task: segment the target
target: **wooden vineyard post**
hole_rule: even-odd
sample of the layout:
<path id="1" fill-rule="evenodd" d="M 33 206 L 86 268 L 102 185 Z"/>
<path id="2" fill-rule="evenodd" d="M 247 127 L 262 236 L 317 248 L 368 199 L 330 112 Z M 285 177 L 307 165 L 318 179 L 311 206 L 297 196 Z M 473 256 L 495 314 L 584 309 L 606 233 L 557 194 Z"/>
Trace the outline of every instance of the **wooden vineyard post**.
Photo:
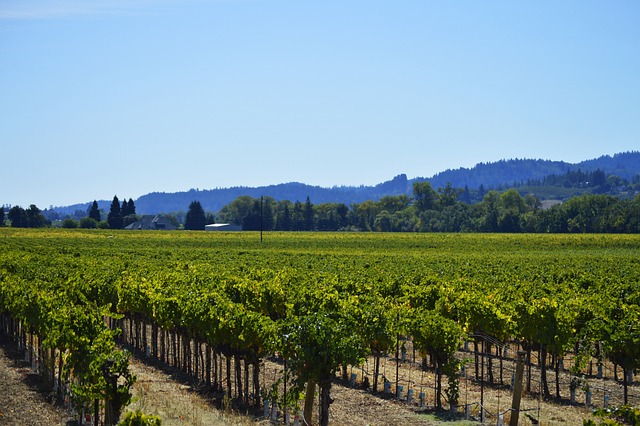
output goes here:
<path id="1" fill-rule="evenodd" d="M 510 426 L 517 426 L 519 421 L 520 405 L 522 390 L 522 384 L 526 351 L 518 351 L 517 358 L 516 373 L 511 411 Z"/>
<path id="2" fill-rule="evenodd" d="M 314 399 L 316 383 L 311 380 L 309 380 L 306 385 L 305 400 L 303 415 L 304 426 L 312 425 L 313 407 Z"/>

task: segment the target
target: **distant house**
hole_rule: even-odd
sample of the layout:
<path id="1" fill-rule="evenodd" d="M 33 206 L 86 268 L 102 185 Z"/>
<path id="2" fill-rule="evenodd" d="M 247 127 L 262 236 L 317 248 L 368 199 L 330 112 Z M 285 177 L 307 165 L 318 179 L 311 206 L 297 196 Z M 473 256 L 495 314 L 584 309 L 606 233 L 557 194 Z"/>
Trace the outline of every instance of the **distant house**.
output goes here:
<path id="1" fill-rule="evenodd" d="M 174 230 L 177 228 L 169 220 L 161 215 L 143 215 L 140 220 L 129 225 L 124 229 L 135 230 Z"/>
<path id="2" fill-rule="evenodd" d="M 205 231 L 241 231 L 242 227 L 240 225 L 230 224 L 226 224 L 222 223 L 220 224 L 211 224 L 205 225 Z"/>

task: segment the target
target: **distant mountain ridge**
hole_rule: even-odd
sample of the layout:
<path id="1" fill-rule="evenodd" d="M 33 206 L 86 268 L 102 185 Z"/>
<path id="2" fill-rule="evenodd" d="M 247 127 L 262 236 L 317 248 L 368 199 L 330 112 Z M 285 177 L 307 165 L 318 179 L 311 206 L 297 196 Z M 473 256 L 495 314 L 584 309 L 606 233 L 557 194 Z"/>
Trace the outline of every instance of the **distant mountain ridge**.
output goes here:
<path id="1" fill-rule="evenodd" d="M 462 187 L 466 185 L 470 188 L 477 188 L 481 185 L 488 187 L 493 187 L 509 185 L 526 181 L 530 179 L 539 179 L 552 174 L 563 174 L 569 171 L 581 170 L 585 172 L 600 169 L 611 175 L 616 175 L 629 181 L 636 175 L 640 174 L 640 152 L 626 152 L 611 156 L 605 155 L 596 159 L 588 160 L 575 164 L 560 161 L 521 159 L 502 160 L 492 163 L 479 163 L 471 169 L 462 168 L 454 170 L 447 170 L 427 179 L 435 187 L 445 187 L 448 181 L 455 187 Z"/>
<path id="2" fill-rule="evenodd" d="M 640 152 L 634 151 L 612 155 L 608 155 L 574 164 L 561 161 L 522 159 L 501 160 L 493 163 L 479 163 L 472 168 L 462 168 L 440 172 L 429 178 L 417 177 L 409 180 L 405 174 L 400 174 L 392 179 L 374 186 L 336 186 L 329 188 L 294 182 L 258 187 L 237 187 L 202 190 L 193 189 L 176 193 L 154 192 L 142 196 L 135 200 L 137 214 L 150 214 L 186 211 L 191 201 L 199 201 L 206 211 L 216 212 L 240 196 L 249 196 L 255 198 L 262 196 L 268 196 L 278 200 L 305 201 L 307 197 L 315 204 L 334 202 L 349 205 L 369 200 L 376 201 L 385 196 L 406 194 L 412 195 L 413 182 L 429 181 L 434 188 L 441 188 L 449 183 L 454 187 L 475 190 L 482 185 L 486 190 L 499 187 L 507 187 L 533 179 L 540 179 L 552 174 L 558 175 L 577 170 L 588 171 L 603 170 L 609 175 L 615 175 L 628 180 L 640 174 Z M 55 207 L 54 210 L 62 214 L 71 214 L 76 210 L 86 210 L 91 202 L 64 207 Z M 98 202 L 100 209 L 108 211 L 112 200 L 102 200 Z"/>

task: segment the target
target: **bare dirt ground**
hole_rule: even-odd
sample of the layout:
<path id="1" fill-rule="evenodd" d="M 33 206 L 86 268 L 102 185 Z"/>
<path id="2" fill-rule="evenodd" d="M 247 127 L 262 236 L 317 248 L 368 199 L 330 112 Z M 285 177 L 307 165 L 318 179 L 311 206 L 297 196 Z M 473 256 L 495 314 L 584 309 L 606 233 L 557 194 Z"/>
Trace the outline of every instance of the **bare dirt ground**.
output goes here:
<path id="1" fill-rule="evenodd" d="M 64 425 L 69 418 L 68 413 L 60 406 L 53 404 L 48 392 L 41 387 L 40 377 L 31 371 L 31 366 L 24 359 L 22 353 L 14 346 L 2 341 L 0 347 L 0 425 L 30 425 L 39 426 Z"/>
<path id="2" fill-rule="evenodd" d="M 160 368 L 146 364 L 138 360 L 133 360 L 131 369 L 138 379 L 134 389 L 134 401 L 128 409 L 133 410 L 137 409 L 161 416 L 164 425 L 266 425 L 273 424 L 270 420 L 264 417 L 262 411 L 250 413 L 217 406 L 212 396 L 197 392 L 185 382 L 181 382 L 176 376 Z M 335 384 L 332 388 L 332 396 L 335 401 L 331 408 L 330 418 L 333 425 L 404 425 L 408 424 L 421 425 L 435 425 L 434 421 L 424 416 L 420 417 L 405 404 L 389 399 L 384 399 L 361 390 Z M 281 368 L 276 364 L 268 362 L 266 368 L 273 371 Z M 284 420 L 280 412 L 279 423 L 283 424 Z M 317 417 L 314 419 L 317 425 Z"/>
<path id="3" fill-rule="evenodd" d="M 132 359 L 131 368 L 138 379 L 134 387 L 134 402 L 126 409 L 131 410 L 140 409 L 144 412 L 159 415 L 164 425 L 266 425 L 272 423 L 259 412 L 248 413 L 217 405 L 212 396 L 197 391 L 188 383 L 182 381 L 171 372 L 156 364 L 151 365 L 137 359 Z M 66 411 L 52 402 L 47 390 L 39 387 L 39 378 L 23 360 L 23 356 L 15 346 L 2 342 L 0 349 L 0 425 L 21 425 L 52 426 L 63 425 L 71 418 Z M 330 412 L 331 424 L 342 425 L 464 425 L 477 424 L 478 406 L 470 406 L 470 413 L 475 416 L 476 422 L 448 419 L 418 406 L 417 393 L 421 390 L 425 391 L 428 406 L 430 397 L 428 389 L 415 389 L 416 398 L 412 404 L 397 400 L 391 395 L 373 394 L 360 388 L 336 383 L 332 388 L 333 403 Z M 582 419 L 589 418 L 589 412 L 583 405 L 561 404 L 542 401 L 534 395 L 524 395 L 521 407 L 539 420 L 539 425 L 569 425 L 582 424 Z M 493 412 L 487 419 L 487 424 L 497 424 L 495 413 L 508 411 L 511 403 L 511 393 L 508 388 L 484 387 L 484 402 L 487 409 Z M 479 399 L 480 387 L 470 380 L 461 382 L 461 404 Z M 414 383 L 430 383 L 434 377 L 416 368 L 412 373 Z M 274 363 L 266 363 L 265 367 L 270 373 L 282 367 Z M 533 424 L 529 417 L 521 415 L 520 425 Z M 510 414 L 506 412 L 504 420 L 507 425 Z M 281 414 L 278 423 L 284 424 Z"/>

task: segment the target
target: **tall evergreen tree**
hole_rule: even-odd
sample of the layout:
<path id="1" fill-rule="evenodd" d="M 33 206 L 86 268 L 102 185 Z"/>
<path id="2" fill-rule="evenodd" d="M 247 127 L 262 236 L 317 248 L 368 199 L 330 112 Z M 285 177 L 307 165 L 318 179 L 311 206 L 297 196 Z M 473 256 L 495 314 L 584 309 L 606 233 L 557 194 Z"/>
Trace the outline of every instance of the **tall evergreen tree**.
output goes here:
<path id="1" fill-rule="evenodd" d="M 278 214 L 276 222 L 276 230 L 281 231 L 291 231 L 291 216 L 289 208 L 289 204 L 285 204 L 282 212 Z"/>
<path id="2" fill-rule="evenodd" d="M 129 198 L 128 205 L 129 214 L 134 215 L 136 214 L 136 210 L 134 202 L 131 198 Z"/>
<path id="3" fill-rule="evenodd" d="M 304 231 L 314 231 L 314 214 L 313 205 L 311 202 L 308 196 L 305 203 L 304 212 Z"/>
<path id="4" fill-rule="evenodd" d="M 122 217 L 120 203 L 116 195 L 114 197 L 111 204 L 110 211 L 108 215 L 107 220 L 109 227 L 113 229 L 122 229 L 124 224 L 123 215 Z"/>
<path id="5" fill-rule="evenodd" d="M 135 205 L 131 197 L 128 201 L 124 200 L 122 203 L 121 214 L 123 218 L 123 228 L 139 220 L 135 213 Z"/>
<path id="6" fill-rule="evenodd" d="M 2 206 L 0 206 L 0 227 L 2 227 L 4 226 L 5 216 L 4 205 Z"/>
<path id="7" fill-rule="evenodd" d="M 100 222 L 101 218 L 101 216 L 97 201 L 95 199 L 88 213 L 88 217 L 95 220 L 96 222 Z"/>
<path id="8" fill-rule="evenodd" d="M 463 190 L 463 191 L 459 197 L 460 201 L 467 204 L 471 204 L 472 200 L 471 199 L 471 195 L 469 189 L 467 185 L 466 184 Z"/>
<path id="9" fill-rule="evenodd" d="M 124 217 L 131 215 L 135 215 L 136 214 L 134 201 L 130 198 L 127 202 L 126 198 L 122 203 L 121 211 L 121 215 Z"/>
<path id="10" fill-rule="evenodd" d="M 188 210 L 186 214 L 185 223 L 184 227 L 188 230 L 204 230 L 206 223 L 206 216 L 204 211 L 199 201 L 194 201 L 190 203 Z"/>
<path id="11" fill-rule="evenodd" d="M 291 223 L 292 223 L 291 230 L 296 231 L 300 231 L 304 230 L 304 217 L 303 206 L 300 201 L 296 201 L 293 209 Z"/>

